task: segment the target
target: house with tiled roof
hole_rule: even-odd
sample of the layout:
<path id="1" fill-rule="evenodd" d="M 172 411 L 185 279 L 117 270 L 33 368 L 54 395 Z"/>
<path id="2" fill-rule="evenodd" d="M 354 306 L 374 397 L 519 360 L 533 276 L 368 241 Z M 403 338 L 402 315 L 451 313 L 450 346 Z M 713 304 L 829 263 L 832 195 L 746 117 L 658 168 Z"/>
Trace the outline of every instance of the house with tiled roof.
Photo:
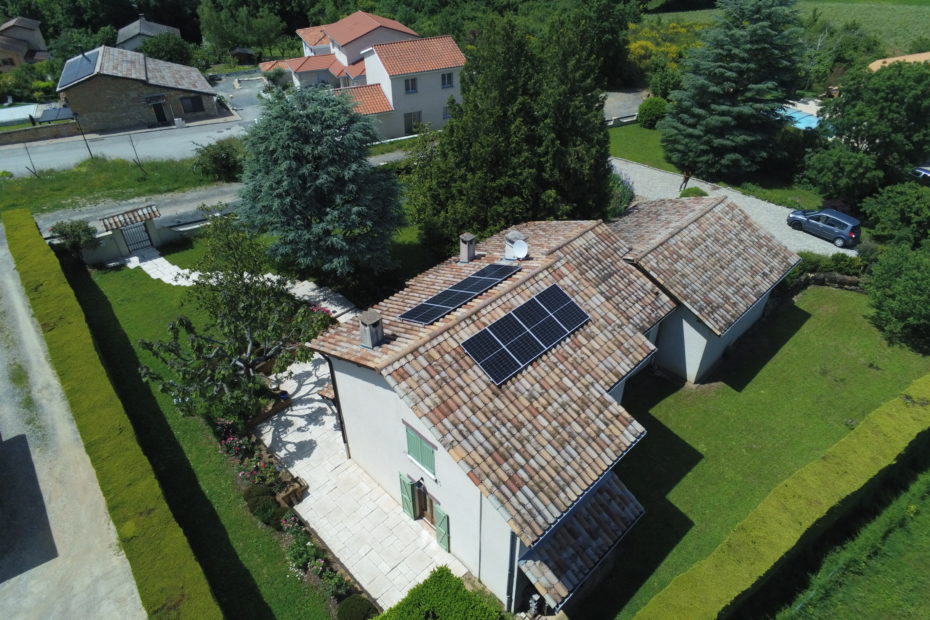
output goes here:
<path id="1" fill-rule="evenodd" d="M 689 276 L 665 269 L 662 258 L 684 250 L 675 238 L 700 242 L 686 231 L 694 226 L 705 235 L 719 205 L 685 199 L 676 216 L 668 215 L 650 234 L 645 223 L 629 227 L 631 242 L 620 236 L 624 228 L 595 221 L 528 222 L 476 244 L 473 235 L 462 235 L 460 256 L 446 261 L 409 281 L 404 289 L 362 314 L 358 322 L 333 326 L 310 344 L 329 362 L 333 394 L 348 455 L 398 502 L 398 510 L 433 527 L 438 541 L 511 610 L 525 609 L 533 597 L 554 612 L 599 576 L 600 568 L 646 510 L 615 475 L 614 465 L 640 441 L 647 431 L 621 404 L 626 381 L 661 358 L 666 323 L 671 334 L 679 330 L 679 309 L 686 300 L 722 333 L 740 323 L 742 306 L 763 304 L 771 289 L 755 288 L 761 297 L 748 301 L 753 284 L 781 280 L 796 259 L 761 229 L 743 227 L 738 236 L 754 238 L 751 254 L 774 248 L 785 262 L 737 258 L 731 229 L 716 238 L 728 237 L 717 253 L 731 255 L 731 265 L 749 269 L 785 267 L 783 273 L 760 276 L 708 274 L 709 286 L 722 285 L 700 308 L 689 295 Z M 701 248 L 687 258 L 709 269 L 728 268 Z M 641 205 L 632 222 L 655 207 Z M 728 203 L 720 210 L 724 219 L 731 218 Z M 711 308 L 718 298 L 725 308 Z"/>
<path id="2" fill-rule="evenodd" d="M 119 29 L 116 42 L 115 47 L 128 50 L 134 51 L 139 49 L 147 39 L 160 34 L 171 33 L 180 37 L 180 32 L 179 28 L 148 21 L 142 13 L 137 20 Z"/>
<path id="3" fill-rule="evenodd" d="M 40 22 L 35 20 L 23 17 L 15 17 L 0 25 L 0 73 L 11 71 L 16 67 L 22 64 L 39 62 L 48 58 L 47 47 L 40 29 Z"/>
<path id="4" fill-rule="evenodd" d="M 373 117 L 380 136 L 385 139 L 413 134 L 419 124 L 428 124 L 433 128 L 441 128 L 449 118 L 448 100 L 460 101 L 460 74 L 465 61 L 463 54 L 450 36 L 422 38 L 416 32 L 397 21 L 359 11 L 335 23 L 297 30 L 303 45 L 304 57 L 263 63 L 259 69 L 267 72 L 279 67 L 287 71 L 296 87 L 327 85 L 352 99 L 358 112 Z M 374 96 L 372 86 L 382 90 L 381 96 Z M 379 105 L 371 104 L 376 98 Z"/>
<path id="5" fill-rule="evenodd" d="M 215 91 L 196 68 L 147 57 L 139 52 L 102 46 L 71 58 L 65 64 L 56 89 L 63 103 L 69 106 L 85 131 L 101 131 L 175 124 L 177 118 L 186 122 L 207 119 L 218 115 Z"/>

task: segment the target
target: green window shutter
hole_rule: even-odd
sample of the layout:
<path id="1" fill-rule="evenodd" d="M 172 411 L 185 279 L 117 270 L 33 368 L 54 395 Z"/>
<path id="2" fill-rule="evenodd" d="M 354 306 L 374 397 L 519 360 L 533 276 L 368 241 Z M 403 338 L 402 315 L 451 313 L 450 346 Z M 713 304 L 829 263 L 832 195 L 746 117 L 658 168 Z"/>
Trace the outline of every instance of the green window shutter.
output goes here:
<path id="1" fill-rule="evenodd" d="M 403 474 L 400 474 L 401 500 L 403 510 L 410 518 L 414 518 L 414 500 L 413 483 L 406 478 Z"/>
<path id="2" fill-rule="evenodd" d="M 449 520 L 448 515 L 443 512 L 439 506 L 434 505 L 434 516 L 437 540 L 438 544 L 446 551 L 450 551 Z"/>
<path id="3" fill-rule="evenodd" d="M 435 460 L 434 449 L 414 431 L 410 428 L 406 426 L 407 451 L 408 455 L 412 458 L 431 474 L 435 476 Z"/>

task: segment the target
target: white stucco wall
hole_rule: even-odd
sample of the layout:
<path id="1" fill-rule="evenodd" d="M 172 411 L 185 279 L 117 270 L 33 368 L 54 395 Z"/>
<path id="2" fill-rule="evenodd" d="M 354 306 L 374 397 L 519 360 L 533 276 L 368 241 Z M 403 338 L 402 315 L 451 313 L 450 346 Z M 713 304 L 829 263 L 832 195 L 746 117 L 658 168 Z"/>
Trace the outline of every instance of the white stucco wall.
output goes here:
<path id="1" fill-rule="evenodd" d="M 734 343 L 761 315 L 770 294 L 766 293 L 720 337 L 716 335 L 682 304 L 676 308 L 661 324 L 658 338 L 656 359 L 659 366 L 691 382 L 698 382 L 714 367 L 728 346 Z"/>
<path id="2" fill-rule="evenodd" d="M 308 45 L 306 41 L 301 40 L 302 43 L 304 56 L 324 55 L 330 53 L 330 44 L 313 46 Z"/>
<path id="3" fill-rule="evenodd" d="M 367 84 L 379 84 L 388 101 L 391 102 L 393 97 L 392 83 L 389 75 L 379 57 L 372 51 L 365 54 L 365 73 Z"/>
<path id="4" fill-rule="evenodd" d="M 511 529 L 439 443 L 419 419 L 391 388 L 382 376 L 370 370 L 342 360 L 332 359 L 334 373 L 351 456 L 398 502 L 397 511 L 401 511 L 399 473 L 418 481 L 422 478 L 426 490 L 449 517 L 450 551 L 457 557 L 496 594 L 506 600 L 506 582 L 509 569 L 507 550 L 510 544 Z M 431 475 L 407 455 L 405 423 L 435 446 L 435 476 Z"/>
<path id="5" fill-rule="evenodd" d="M 292 73 L 295 85 L 299 87 L 316 86 L 322 84 L 333 86 L 337 84 L 338 80 L 330 73 L 328 69 L 313 71 L 307 71 L 296 73 Z"/>
<path id="6" fill-rule="evenodd" d="M 454 69 L 419 73 L 403 76 L 391 76 L 391 89 L 393 93 L 392 103 L 394 108 L 394 112 L 400 119 L 400 135 L 403 135 L 403 113 L 421 111 L 421 123 L 429 124 L 432 129 L 441 129 L 448 120 L 443 118 L 443 109 L 448 103 L 450 97 L 454 98 L 456 102 L 461 102 L 460 80 L 460 69 Z M 405 78 L 417 78 L 417 92 L 409 94 L 405 93 Z M 453 88 L 441 88 L 441 77 L 442 73 L 453 73 Z"/>

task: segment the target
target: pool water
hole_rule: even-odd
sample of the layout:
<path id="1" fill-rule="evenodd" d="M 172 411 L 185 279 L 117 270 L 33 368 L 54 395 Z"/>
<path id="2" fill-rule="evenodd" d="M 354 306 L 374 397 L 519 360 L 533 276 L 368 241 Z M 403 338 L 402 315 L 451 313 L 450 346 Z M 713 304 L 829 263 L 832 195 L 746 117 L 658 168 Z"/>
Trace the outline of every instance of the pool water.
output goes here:
<path id="1" fill-rule="evenodd" d="M 819 122 L 818 117 L 801 111 L 796 109 L 791 109 L 785 108 L 783 111 L 783 116 L 789 120 L 794 127 L 801 129 L 812 129 L 817 127 Z"/>

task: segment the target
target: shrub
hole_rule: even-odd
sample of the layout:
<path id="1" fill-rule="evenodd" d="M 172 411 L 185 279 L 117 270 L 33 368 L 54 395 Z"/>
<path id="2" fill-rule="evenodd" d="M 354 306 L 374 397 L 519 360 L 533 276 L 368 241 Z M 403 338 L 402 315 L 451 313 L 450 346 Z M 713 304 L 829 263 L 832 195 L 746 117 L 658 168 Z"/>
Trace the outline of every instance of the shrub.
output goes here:
<path id="1" fill-rule="evenodd" d="M 199 146 L 194 150 L 196 154 L 193 165 L 194 170 L 205 177 L 216 181 L 233 182 L 238 181 L 241 176 L 243 168 L 244 150 L 241 140 L 236 137 L 228 137 L 207 145 Z"/>
<path id="2" fill-rule="evenodd" d="M 221 614 L 204 575 L 181 529 L 173 517 L 149 462 L 137 443 L 134 430 L 98 356 L 82 311 L 52 252 L 39 234 L 32 217 L 25 209 L 6 211 L 2 216 L 10 250 L 34 313 L 46 339 L 49 358 L 59 377 L 86 450 L 94 469 L 122 548 L 130 564 L 142 603 L 150 617 L 220 618 Z"/>
<path id="3" fill-rule="evenodd" d="M 681 198 L 694 197 L 699 197 L 708 196 L 707 192 L 702 189 L 698 187 L 688 187 L 681 192 L 680 195 Z"/>
<path id="4" fill-rule="evenodd" d="M 371 601 L 361 594 L 354 594 L 341 601 L 337 606 L 337 620 L 368 620 L 377 616 L 377 609 Z"/>
<path id="5" fill-rule="evenodd" d="M 623 214 L 629 206 L 635 196 L 633 185 L 632 181 L 625 175 L 621 173 L 612 173 L 610 180 L 611 198 L 608 210 L 608 217 L 611 219 L 616 218 Z"/>
<path id="6" fill-rule="evenodd" d="M 427 618 L 435 618 L 463 620 L 502 620 L 504 613 L 475 593 L 468 591 L 461 580 L 454 576 L 447 566 L 442 566 L 435 569 L 426 580 L 411 589 L 403 600 L 380 616 L 378 620 L 403 620 Z"/>
<path id="7" fill-rule="evenodd" d="M 60 238 L 63 248 L 69 252 L 74 258 L 80 260 L 82 248 L 88 248 L 90 249 L 98 247 L 100 243 L 96 236 L 96 229 L 84 220 L 68 220 L 55 223 L 51 228 L 51 232 Z"/>
<path id="8" fill-rule="evenodd" d="M 638 111 L 637 119 L 640 126 L 647 129 L 655 129 L 658 122 L 666 116 L 667 101 L 661 97 L 650 97 L 643 101 L 643 103 L 639 106 Z"/>
<path id="9" fill-rule="evenodd" d="M 821 457 L 802 468 L 776 487 L 727 537 L 710 555 L 677 577 L 636 615 L 636 619 L 726 616 L 730 606 L 739 599 L 760 588 L 778 565 L 803 553 L 819 532 L 824 532 L 840 519 L 857 512 L 892 475 L 901 475 L 904 457 L 919 453 L 923 446 L 912 445 L 915 438 L 930 427 L 926 402 L 930 397 L 930 374 L 919 379 L 906 388 L 904 396 L 888 402 L 872 412 L 846 436 L 826 451 Z"/>
<path id="10" fill-rule="evenodd" d="M 673 90 L 677 90 L 681 88 L 682 80 L 682 73 L 676 68 L 665 66 L 654 71 L 651 76 L 649 82 L 649 88 L 652 95 L 659 98 L 667 99 Z"/>
<path id="11" fill-rule="evenodd" d="M 311 564 L 323 559 L 324 552 L 318 546 L 314 544 L 308 532 L 302 528 L 291 530 L 291 540 L 286 549 L 286 556 L 291 567 L 302 572 L 307 572 L 310 568 Z"/>
<path id="12" fill-rule="evenodd" d="M 14 173 L 4 170 L 0 170 L 0 181 L 10 179 L 14 177 Z"/>
<path id="13" fill-rule="evenodd" d="M 802 260 L 785 279 L 785 285 L 793 285 L 803 274 L 822 273 L 835 273 L 847 276 L 861 276 L 867 268 L 867 262 L 858 257 L 841 253 L 836 253 L 830 256 L 826 256 L 815 253 L 802 251 L 798 253 Z"/>
<path id="14" fill-rule="evenodd" d="M 862 201 L 861 209 L 873 227 L 872 236 L 877 242 L 896 244 L 902 244 L 915 249 L 925 240 L 930 237 L 930 188 L 911 182 L 885 187 L 877 194 Z"/>
<path id="15" fill-rule="evenodd" d="M 252 514 L 263 523 L 279 531 L 283 528 L 281 523 L 282 519 L 289 509 L 278 504 L 273 495 L 271 495 L 269 490 L 269 494 L 260 494 L 256 493 L 246 498 L 247 505 Z M 260 485 L 254 485 L 250 488 L 268 488 Z"/>
<path id="16" fill-rule="evenodd" d="M 893 246 L 885 251 L 874 265 L 871 276 L 865 284 L 874 313 L 870 319 L 890 342 L 904 344 L 919 352 L 930 353 L 930 247 L 913 250 L 906 246 Z"/>
<path id="17" fill-rule="evenodd" d="M 339 572 L 330 569 L 323 571 L 321 578 L 324 590 L 328 596 L 336 600 L 340 600 L 350 593 L 352 589 L 351 583 L 346 580 Z"/>

